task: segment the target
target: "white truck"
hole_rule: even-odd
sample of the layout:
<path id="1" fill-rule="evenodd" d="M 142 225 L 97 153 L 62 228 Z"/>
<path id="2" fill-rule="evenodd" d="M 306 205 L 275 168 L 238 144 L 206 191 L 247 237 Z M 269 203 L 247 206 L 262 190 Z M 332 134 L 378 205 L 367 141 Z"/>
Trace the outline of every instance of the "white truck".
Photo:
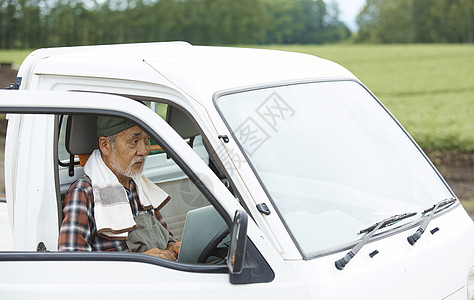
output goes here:
<path id="1" fill-rule="evenodd" d="M 198 46 L 180 42 L 39 49 L 29 55 L 21 66 L 11 90 L 0 91 L 0 112 L 8 114 L 5 159 L 6 194 L 14 251 L 0 252 L 0 299 L 124 299 L 147 297 L 163 299 L 374 299 L 474 299 L 474 224 L 446 182 L 410 136 L 376 97 L 350 72 L 338 64 L 309 55 L 267 50 Z M 130 252 L 57 252 L 59 226 L 62 220 L 62 200 L 69 185 L 83 175 L 83 163 L 96 146 L 95 121 L 98 115 L 111 115 L 127 119 L 142 127 L 154 140 L 145 168 L 145 175 L 171 195 L 171 201 L 161 210 L 174 235 L 183 242 L 178 262 Z"/>

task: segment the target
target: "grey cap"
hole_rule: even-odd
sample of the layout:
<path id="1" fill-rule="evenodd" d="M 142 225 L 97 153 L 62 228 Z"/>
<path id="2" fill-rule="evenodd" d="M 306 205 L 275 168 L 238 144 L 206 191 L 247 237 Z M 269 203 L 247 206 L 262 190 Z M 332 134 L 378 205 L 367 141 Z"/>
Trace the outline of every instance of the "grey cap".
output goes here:
<path id="1" fill-rule="evenodd" d="M 97 137 L 106 136 L 104 137 L 109 137 L 134 126 L 135 126 L 135 124 L 129 121 L 120 118 L 104 116 L 99 116 L 97 119 Z"/>

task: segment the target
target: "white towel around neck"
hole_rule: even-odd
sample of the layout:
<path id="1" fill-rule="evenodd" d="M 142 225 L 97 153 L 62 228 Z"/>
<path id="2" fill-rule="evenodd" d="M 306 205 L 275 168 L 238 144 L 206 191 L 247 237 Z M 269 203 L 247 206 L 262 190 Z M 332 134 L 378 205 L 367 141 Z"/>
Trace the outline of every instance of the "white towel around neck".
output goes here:
<path id="1" fill-rule="evenodd" d="M 96 149 L 89 158 L 84 168 L 85 173 L 91 180 L 93 189 L 94 201 L 94 216 L 98 233 L 101 237 L 112 240 L 126 240 L 129 232 L 137 227 L 135 223 L 125 188 L 120 183 L 115 175 L 107 166 L 102 159 L 100 151 Z M 160 188 L 143 175 L 132 178 L 137 188 L 139 200 L 145 210 L 153 208 L 159 210 L 169 201 L 170 196 Z"/>

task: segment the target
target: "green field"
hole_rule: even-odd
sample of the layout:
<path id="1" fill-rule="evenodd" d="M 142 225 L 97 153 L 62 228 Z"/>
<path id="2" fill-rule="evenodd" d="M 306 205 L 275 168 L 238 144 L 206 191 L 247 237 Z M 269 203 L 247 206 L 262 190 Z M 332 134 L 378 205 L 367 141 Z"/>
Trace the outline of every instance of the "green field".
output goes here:
<path id="1" fill-rule="evenodd" d="M 338 62 L 356 75 L 389 109 L 424 149 L 455 150 L 474 152 L 474 45 L 468 45 L 434 44 L 414 45 L 347 45 L 334 45 L 310 46 L 296 45 L 286 46 L 280 45 L 270 46 L 265 48 L 277 49 L 307 53 Z"/>
<path id="2" fill-rule="evenodd" d="M 335 61 L 352 71 L 383 102 L 424 149 L 455 150 L 474 152 L 474 45 L 433 44 L 415 45 L 365 45 L 340 44 L 336 45 L 283 45 L 259 46 L 263 48 L 278 49 L 312 54 Z M 30 51 L 20 51 L 0 50 L 0 62 L 13 62 L 15 66 L 20 64 L 23 59 Z"/>
<path id="3" fill-rule="evenodd" d="M 12 63 L 14 68 L 18 68 L 23 60 L 25 59 L 27 55 L 31 53 L 32 50 L 4 50 L 0 49 L 0 63 Z"/>

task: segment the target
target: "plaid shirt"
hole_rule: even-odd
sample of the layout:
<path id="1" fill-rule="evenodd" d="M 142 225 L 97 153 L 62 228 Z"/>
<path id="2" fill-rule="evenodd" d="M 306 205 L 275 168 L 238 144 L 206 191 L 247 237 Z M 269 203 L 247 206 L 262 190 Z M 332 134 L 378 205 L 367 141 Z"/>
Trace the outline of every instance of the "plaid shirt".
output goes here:
<path id="1" fill-rule="evenodd" d="M 129 251 L 125 241 L 113 240 L 108 240 L 103 238 L 98 235 L 94 216 L 94 199 L 92 185 L 87 181 L 83 179 L 78 179 L 68 190 L 63 203 L 63 212 L 64 218 L 60 229 L 58 247 L 58 251 Z M 126 189 L 129 202 L 133 215 L 136 216 L 145 211 L 139 201 L 135 183 L 130 179 L 130 190 Z M 154 211 L 156 217 L 165 228 L 168 228 L 160 212 Z"/>

